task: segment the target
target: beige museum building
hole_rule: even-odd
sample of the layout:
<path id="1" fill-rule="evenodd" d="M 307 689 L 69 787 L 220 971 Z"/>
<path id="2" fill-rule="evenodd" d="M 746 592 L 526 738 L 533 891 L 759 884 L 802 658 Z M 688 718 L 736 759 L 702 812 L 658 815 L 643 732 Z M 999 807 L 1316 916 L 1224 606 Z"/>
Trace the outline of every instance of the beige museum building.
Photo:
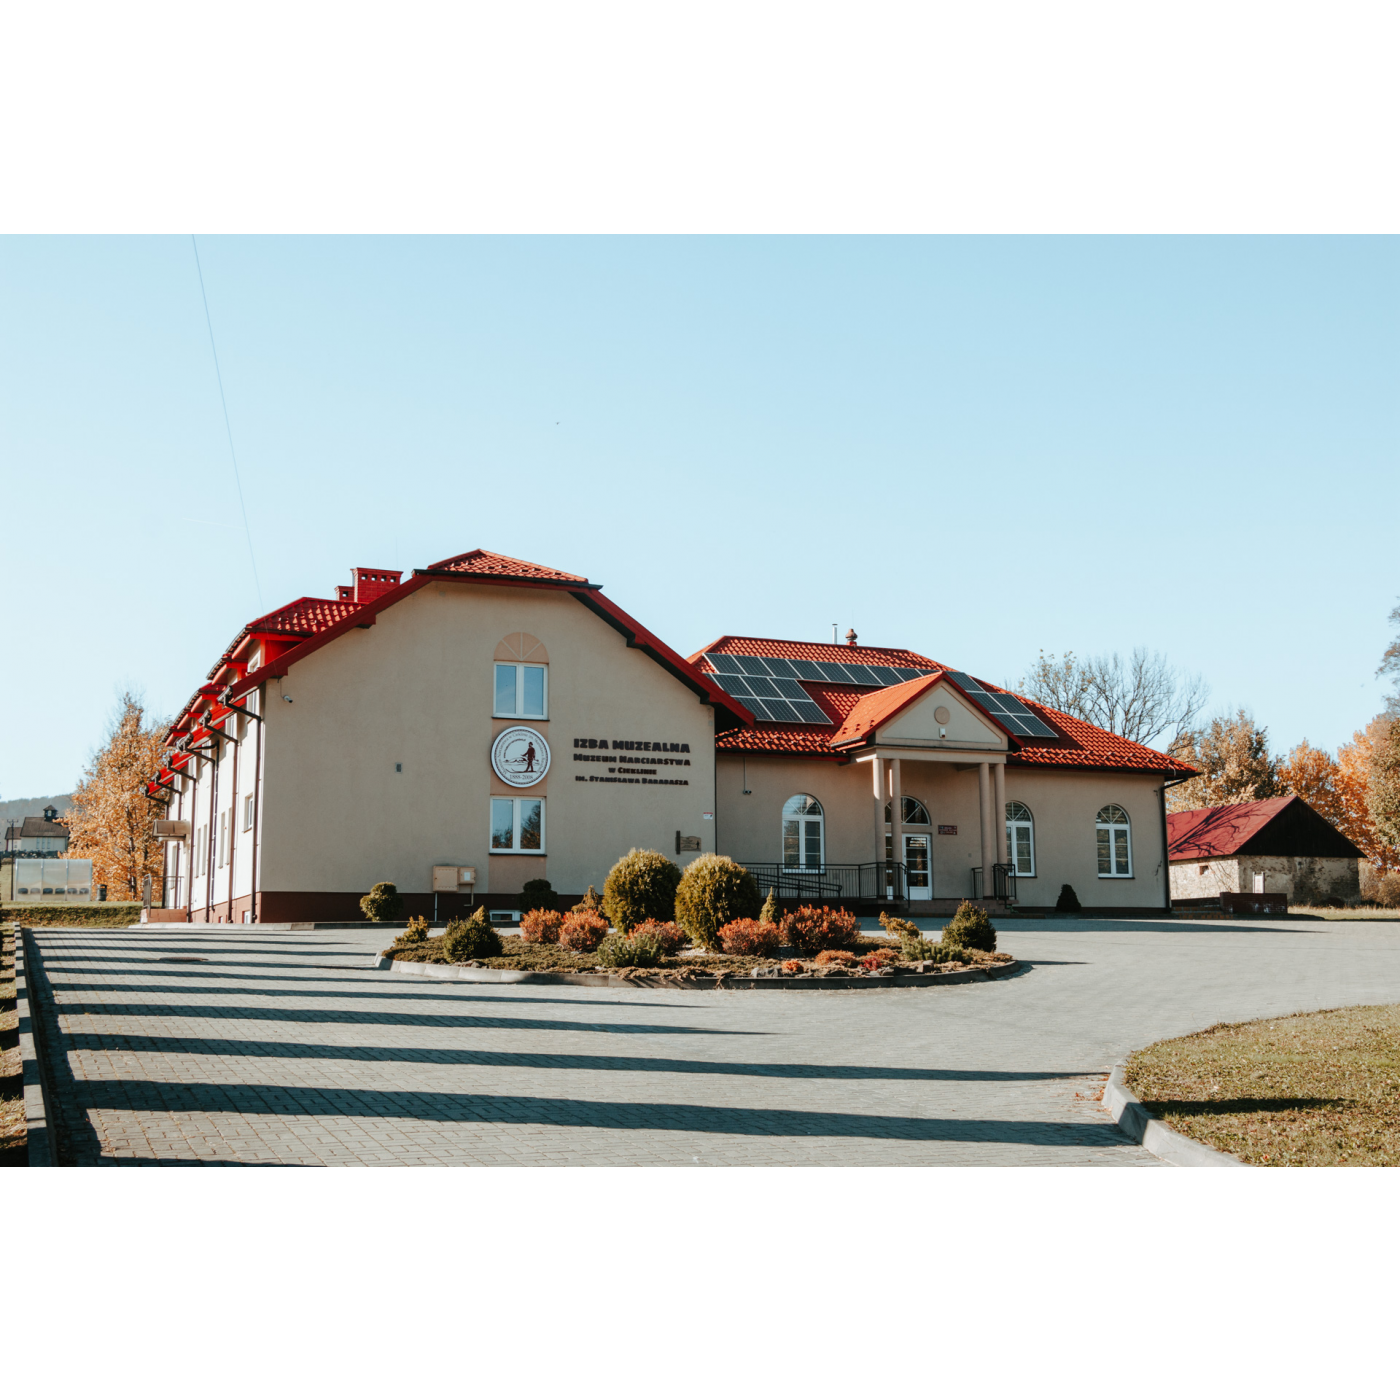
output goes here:
<path id="1" fill-rule="evenodd" d="M 1050 908 L 1067 882 L 1086 908 L 1145 912 L 1169 907 L 1164 784 L 1191 774 L 1169 758 L 904 649 L 811 643 L 728 636 L 683 659 L 584 578 L 478 549 L 403 575 L 359 567 L 334 598 L 302 598 L 243 627 L 168 731 L 168 758 L 149 784 L 167 837 L 162 919 L 212 923 L 358 920 L 360 897 L 377 881 L 394 881 L 409 913 L 444 918 L 478 904 L 509 911 L 528 880 L 546 877 L 560 895 L 576 899 L 633 845 L 665 851 L 682 864 L 709 850 L 733 856 L 786 899 L 938 913 L 969 897 Z"/>

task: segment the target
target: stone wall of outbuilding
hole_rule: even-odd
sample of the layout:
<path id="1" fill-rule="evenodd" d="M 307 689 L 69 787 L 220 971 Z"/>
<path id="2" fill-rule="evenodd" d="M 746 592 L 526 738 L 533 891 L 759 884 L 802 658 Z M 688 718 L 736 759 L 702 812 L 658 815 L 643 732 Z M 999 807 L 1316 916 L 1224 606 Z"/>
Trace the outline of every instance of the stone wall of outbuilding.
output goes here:
<path id="1" fill-rule="evenodd" d="M 1253 893 L 1255 874 L 1263 874 L 1265 893 L 1285 893 L 1291 904 L 1314 903 L 1332 899 L 1355 900 L 1360 894 L 1359 863 L 1355 858 L 1315 857 L 1250 856 L 1246 855 L 1203 861 L 1173 862 L 1171 866 L 1171 893 L 1173 899 L 1215 898 L 1222 893 Z"/>

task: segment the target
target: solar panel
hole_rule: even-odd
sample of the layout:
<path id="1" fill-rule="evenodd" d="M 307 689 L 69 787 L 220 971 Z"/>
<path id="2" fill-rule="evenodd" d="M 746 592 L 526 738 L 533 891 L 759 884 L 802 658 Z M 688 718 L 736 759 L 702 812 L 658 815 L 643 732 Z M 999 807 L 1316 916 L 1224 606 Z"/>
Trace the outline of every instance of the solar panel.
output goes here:
<path id="1" fill-rule="evenodd" d="M 844 664 L 847 671 L 854 676 L 858 684 L 882 686 L 884 684 L 872 668 L 862 664 L 848 662 Z"/>
<path id="2" fill-rule="evenodd" d="M 790 702 L 782 699 L 771 699 L 764 702 L 774 720 L 784 722 L 799 722 L 800 718 L 796 709 Z"/>
<path id="3" fill-rule="evenodd" d="M 722 674 L 742 674 L 741 659 L 727 654 L 706 654 L 705 660 L 710 663 L 715 671 Z"/>
<path id="4" fill-rule="evenodd" d="M 797 672 L 791 660 L 785 658 L 769 657 L 764 658 L 773 675 L 783 677 L 796 677 Z"/>
<path id="5" fill-rule="evenodd" d="M 797 681 L 777 676 L 771 683 L 776 686 L 779 694 L 790 701 L 806 701 L 810 698 L 807 693 Z"/>
<path id="6" fill-rule="evenodd" d="M 742 658 L 745 674 L 751 676 L 770 676 L 774 673 L 765 658 L 746 656 Z"/>
<path id="7" fill-rule="evenodd" d="M 815 703 L 809 700 L 798 702 L 793 702 L 793 707 L 803 723 L 830 725 L 834 722 Z"/>
<path id="8" fill-rule="evenodd" d="M 845 668 L 838 663 L 826 662 L 817 663 L 822 672 L 823 678 L 829 682 L 844 684 L 849 684 L 853 683 Z"/>
<path id="9" fill-rule="evenodd" d="M 898 669 L 891 667 L 879 665 L 873 665 L 868 668 L 875 673 L 883 685 L 888 686 L 901 683 L 906 677 L 902 675 Z"/>
<path id="10" fill-rule="evenodd" d="M 750 696 L 752 692 L 748 682 L 741 677 L 725 675 L 720 678 L 720 684 L 729 694 L 744 697 Z"/>
<path id="11" fill-rule="evenodd" d="M 824 679 L 820 668 L 816 663 L 803 659 L 795 659 L 791 663 L 797 676 L 801 679 L 811 681 L 820 681 Z"/>
<path id="12" fill-rule="evenodd" d="M 1006 693 L 991 693 L 983 685 L 964 673 L 950 671 L 949 676 L 966 693 L 1014 733 L 1022 737 L 1058 738 L 1056 731 L 1035 715 L 1016 697 Z"/>
<path id="13" fill-rule="evenodd" d="M 746 681 L 752 695 L 762 699 L 778 698 L 781 694 L 776 681 L 772 678 L 748 677 Z"/>
<path id="14" fill-rule="evenodd" d="M 744 703 L 758 720 L 772 720 L 772 715 L 768 710 L 764 701 L 757 699 L 746 699 Z"/>

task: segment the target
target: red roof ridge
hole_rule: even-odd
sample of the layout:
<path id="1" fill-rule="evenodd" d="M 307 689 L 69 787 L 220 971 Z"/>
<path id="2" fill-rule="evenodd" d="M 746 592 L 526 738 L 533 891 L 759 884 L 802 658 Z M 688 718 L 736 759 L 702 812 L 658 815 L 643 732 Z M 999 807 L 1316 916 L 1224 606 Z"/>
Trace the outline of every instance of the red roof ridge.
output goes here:
<path id="1" fill-rule="evenodd" d="M 796 641 L 772 638 L 724 634 L 712 643 L 695 652 L 687 659 L 696 665 L 706 653 L 759 656 L 772 656 L 828 662 L 850 661 L 859 664 L 879 664 L 945 669 L 937 662 L 909 649 Z"/>
<path id="2" fill-rule="evenodd" d="M 530 562 L 480 549 L 475 549 L 428 566 L 428 573 L 446 572 L 476 576 L 539 580 L 588 585 L 589 581 L 586 577 L 568 573 Z"/>
<path id="3" fill-rule="evenodd" d="M 868 694 L 862 697 L 847 715 L 842 725 L 830 739 L 832 748 L 864 740 L 920 696 L 946 678 L 946 672 L 939 670 L 932 674 L 915 678 Z"/>

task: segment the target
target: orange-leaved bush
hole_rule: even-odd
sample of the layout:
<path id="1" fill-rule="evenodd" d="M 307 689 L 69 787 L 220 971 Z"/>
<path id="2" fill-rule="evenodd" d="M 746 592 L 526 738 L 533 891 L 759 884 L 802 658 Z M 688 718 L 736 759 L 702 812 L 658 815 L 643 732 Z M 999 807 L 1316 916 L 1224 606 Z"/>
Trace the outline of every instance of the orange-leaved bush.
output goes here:
<path id="1" fill-rule="evenodd" d="M 539 907 L 530 910 L 523 915 L 520 926 L 522 939 L 529 943 L 559 943 L 564 916 L 556 910 Z"/>
<path id="2" fill-rule="evenodd" d="M 832 909 L 825 905 L 820 908 L 805 905 L 784 916 L 780 926 L 781 940 L 809 952 L 832 948 L 844 948 L 855 942 L 860 930 L 858 917 L 843 909 Z"/>
<path id="3" fill-rule="evenodd" d="M 776 951 L 780 941 L 778 926 L 771 922 L 766 923 L 752 919 L 736 919 L 721 927 L 717 933 L 724 953 L 734 955 L 769 957 Z"/>
<path id="4" fill-rule="evenodd" d="M 675 922 L 659 922 L 655 920 L 648 920 L 633 928 L 628 937 L 634 939 L 640 937 L 656 940 L 666 955 L 673 955 L 687 943 L 687 934 Z"/>
<path id="5" fill-rule="evenodd" d="M 857 960 L 855 955 L 848 950 L 828 948 L 818 954 L 815 961 L 818 966 L 853 966 Z"/>
<path id="6" fill-rule="evenodd" d="M 572 912 L 563 920 L 559 936 L 560 945 L 576 952 L 595 952 L 607 934 L 609 926 L 606 919 L 590 911 Z"/>

